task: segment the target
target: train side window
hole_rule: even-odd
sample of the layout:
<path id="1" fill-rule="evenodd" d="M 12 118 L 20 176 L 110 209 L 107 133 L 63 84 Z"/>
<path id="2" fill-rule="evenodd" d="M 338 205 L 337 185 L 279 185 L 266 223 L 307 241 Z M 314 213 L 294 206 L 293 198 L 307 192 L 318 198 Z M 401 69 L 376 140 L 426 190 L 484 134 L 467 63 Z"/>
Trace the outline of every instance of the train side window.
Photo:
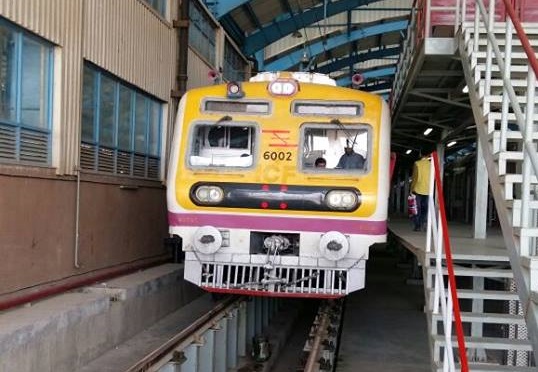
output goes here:
<path id="1" fill-rule="evenodd" d="M 253 155 L 256 142 L 256 128 L 252 125 L 226 124 L 199 124 L 194 127 L 191 142 L 191 147 L 189 159 L 189 165 L 196 167 L 234 167 L 244 168 L 252 166 L 254 159 Z"/>
<path id="2" fill-rule="evenodd" d="M 302 141 L 303 153 L 301 165 L 302 170 L 309 171 L 336 172 L 348 173 L 349 172 L 367 172 L 370 161 L 370 130 L 368 125 L 311 124 L 305 124 L 302 129 Z M 321 168 L 316 166 L 316 160 L 320 158 L 324 159 L 326 166 Z"/>

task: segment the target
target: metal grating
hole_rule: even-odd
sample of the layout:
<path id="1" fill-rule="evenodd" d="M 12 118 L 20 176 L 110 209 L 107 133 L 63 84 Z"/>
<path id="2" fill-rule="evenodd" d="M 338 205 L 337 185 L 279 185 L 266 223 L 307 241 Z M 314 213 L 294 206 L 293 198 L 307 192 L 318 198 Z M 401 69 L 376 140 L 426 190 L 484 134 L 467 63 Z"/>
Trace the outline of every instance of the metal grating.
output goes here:
<path id="1" fill-rule="evenodd" d="M 150 178 L 157 179 L 159 178 L 160 160 L 161 159 L 149 157 L 151 158 L 148 158 L 148 172 L 147 177 Z"/>
<path id="2" fill-rule="evenodd" d="M 142 155 L 135 154 L 134 157 L 134 161 L 133 174 L 134 176 L 145 177 L 146 175 L 146 157 Z"/>
<path id="3" fill-rule="evenodd" d="M 20 152 L 19 157 L 20 161 L 42 164 L 47 164 L 49 158 L 48 154 L 49 144 L 49 134 L 43 132 L 22 128 L 20 130 Z"/>
<path id="4" fill-rule="evenodd" d="M 132 154 L 130 153 L 118 151 L 117 160 L 117 173 L 123 175 L 131 175 Z"/>
<path id="5" fill-rule="evenodd" d="M 80 165 L 82 169 L 85 169 L 94 170 L 95 168 L 96 149 L 94 145 L 87 144 L 85 143 L 81 143 L 80 158 Z"/>
<path id="6" fill-rule="evenodd" d="M 16 128 L 8 125 L 0 124 L 0 160 L 16 160 Z"/>
<path id="7" fill-rule="evenodd" d="M 201 286 L 224 289 L 240 289 L 252 291 L 306 294 L 335 295 L 347 295 L 347 271 L 336 269 L 285 267 L 280 266 L 269 270 L 262 266 L 252 265 L 245 265 L 202 263 Z"/>
<path id="8" fill-rule="evenodd" d="M 109 149 L 101 147 L 98 152 L 98 156 L 97 169 L 98 171 L 110 173 L 114 173 L 114 165 L 115 161 L 114 150 Z"/>

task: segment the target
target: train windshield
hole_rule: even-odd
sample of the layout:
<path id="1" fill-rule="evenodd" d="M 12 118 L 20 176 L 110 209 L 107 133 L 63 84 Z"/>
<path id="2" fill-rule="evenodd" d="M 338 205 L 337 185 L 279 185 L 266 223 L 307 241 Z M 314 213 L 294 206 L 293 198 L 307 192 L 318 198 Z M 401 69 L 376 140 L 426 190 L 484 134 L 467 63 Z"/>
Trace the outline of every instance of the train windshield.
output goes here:
<path id="1" fill-rule="evenodd" d="M 225 124 L 199 124 L 194 127 L 189 158 L 189 165 L 197 167 L 235 167 L 244 168 L 252 166 L 255 142 L 255 127 L 251 125 Z"/>
<path id="2" fill-rule="evenodd" d="M 369 159 L 370 155 L 370 133 L 369 126 L 365 125 L 359 125 L 323 124 L 305 124 L 302 129 L 303 146 L 302 169 L 305 170 L 339 172 L 364 172 L 368 170 Z"/>

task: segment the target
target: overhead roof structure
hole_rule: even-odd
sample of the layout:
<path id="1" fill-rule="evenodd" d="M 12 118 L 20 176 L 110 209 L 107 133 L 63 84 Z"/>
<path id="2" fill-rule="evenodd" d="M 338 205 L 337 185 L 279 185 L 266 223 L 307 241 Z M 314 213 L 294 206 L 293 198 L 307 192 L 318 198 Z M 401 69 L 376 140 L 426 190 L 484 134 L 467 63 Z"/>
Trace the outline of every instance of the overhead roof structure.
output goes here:
<path id="1" fill-rule="evenodd" d="M 256 61 L 258 71 L 292 70 L 308 70 L 327 74 L 336 80 L 339 86 L 353 86 L 359 89 L 379 94 L 388 99 L 392 91 L 404 44 L 408 35 L 416 25 L 411 24 L 418 10 L 413 8 L 414 0 L 204 0 L 206 5 L 241 49 L 244 55 Z M 430 152 L 440 143 L 458 142 L 446 154 L 474 151 L 476 136 L 467 94 L 463 91 L 465 84 L 460 60 L 444 56 L 421 56 L 409 70 L 413 76 L 401 95 L 397 97 L 392 108 L 392 149 L 400 154 L 413 153 L 406 159 L 412 162 L 416 154 Z M 353 85 L 352 75 L 361 74 L 360 85 Z"/>
<path id="2" fill-rule="evenodd" d="M 257 62 L 257 70 L 262 71 L 293 70 L 308 70 L 325 73 L 336 79 L 340 86 L 351 86 L 353 73 L 363 74 L 362 88 L 388 96 L 388 87 L 393 81 L 395 66 L 401 51 L 400 46 L 406 34 L 412 9 L 412 0 L 205 0 L 205 3 L 229 34 L 241 48 L 244 55 L 254 58 Z"/>

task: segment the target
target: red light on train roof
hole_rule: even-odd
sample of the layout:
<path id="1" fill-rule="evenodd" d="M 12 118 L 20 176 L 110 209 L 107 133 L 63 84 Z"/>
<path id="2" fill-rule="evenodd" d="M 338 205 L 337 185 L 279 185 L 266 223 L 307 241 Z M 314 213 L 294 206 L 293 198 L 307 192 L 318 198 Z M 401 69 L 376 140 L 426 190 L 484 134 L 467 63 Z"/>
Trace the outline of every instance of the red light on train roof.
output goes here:
<path id="1" fill-rule="evenodd" d="M 241 83 L 232 81 L 227 83 L 226 90 L 227 94 L 227 98 L 241 98 L 245 95 L 241 88 Z"/>
<path id="2" fill-rule="evenodd" d="M 269 191 L 269 185 L 265 184 L 263 185 L 261 186 L 263 187 L 261 187 L 263 191 Z"/>
<path id="3" fill-rule="evenodd" d="M 281 185 L 280 190 L 281 191 L 286 191 L 288 190 L 288 186 L 286 185 Z"/>

